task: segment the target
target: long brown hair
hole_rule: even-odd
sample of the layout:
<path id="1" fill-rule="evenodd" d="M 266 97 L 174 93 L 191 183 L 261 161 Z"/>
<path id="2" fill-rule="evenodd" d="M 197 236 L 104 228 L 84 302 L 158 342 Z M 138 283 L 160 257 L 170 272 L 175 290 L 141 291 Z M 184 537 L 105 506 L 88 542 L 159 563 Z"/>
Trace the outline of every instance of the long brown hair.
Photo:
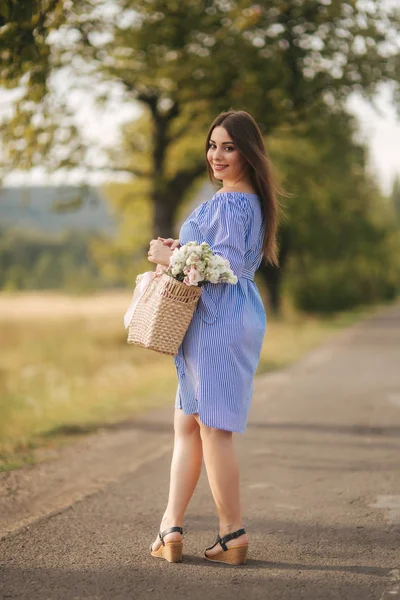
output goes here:
<path id="1" fill-rule="evenodd" d="M 278 252 L 276 239 L 280 210 L 276 196 L 276 187 L 272 175 L 270 162 L 264 144 L 261 132 L 257 124 L 251 115 L 245 111 L 231 110 L 219 114 L 214 120 L 209 129 L 206 140 L 206 155 L 208 150 L 212 131 L 217 126 L 224 127 L 232 139 L 241 154 L 250 166 L 251 180 L 261 200 L 264 227 L 263 252 L 266 261 L 278 267 Z M 206 161 L 209 177 L 212 183 L 220 180 L 214 178 L 212 169 L 207 159 Z"/>

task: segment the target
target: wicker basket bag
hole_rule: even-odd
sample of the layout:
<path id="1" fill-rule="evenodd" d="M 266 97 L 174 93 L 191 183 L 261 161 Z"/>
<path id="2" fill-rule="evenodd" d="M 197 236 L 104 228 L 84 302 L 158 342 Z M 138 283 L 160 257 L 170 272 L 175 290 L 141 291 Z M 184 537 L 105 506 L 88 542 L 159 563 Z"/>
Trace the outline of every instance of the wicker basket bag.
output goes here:
<path id="1" fill-rule="evenodd" d="M 129 324 L 128 342 L 169 355 L 176 355 L 191 321 L 196 306 L 201 294 L 201 286 L 189 286 L 164 273 L 155 277 L 146 287 L 137 304 Z M 140 285 L 138 280 L 136 285 Z"/>

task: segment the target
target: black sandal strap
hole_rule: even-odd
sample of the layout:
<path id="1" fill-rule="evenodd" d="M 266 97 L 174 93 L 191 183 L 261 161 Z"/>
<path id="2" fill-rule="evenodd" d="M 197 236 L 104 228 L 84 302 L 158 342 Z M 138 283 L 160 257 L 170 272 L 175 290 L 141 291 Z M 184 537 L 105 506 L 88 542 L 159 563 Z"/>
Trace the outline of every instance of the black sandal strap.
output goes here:
<path id="1" fill-rule="evenodd" d="M 216 540 L 216 542 L 211 546 L 205 549 L 208 550 L 209 550 L 213 548 L 219 543 L 221 538 L 220 537 L 218 533 Z"/>
<path id="2" fill-rule="evenodd" d="M 226 546 L 226 542 L 239 537 L 244 534 L 245 534 L 245 529 L 242 528 L 232 533 L 228 534 L 222 538 L 216 541 L 219 542 L 224 551 L 228 550 L 228 547 Z"/>
<path id="3" fill-rule="evenodd" d="M 163 532 L 159 532 L 159 537 L 162 543 L 162 545 L 165 545 L 165 543 L 163 539 L 167 534 L 174 532 L 179 532 L 182 536 L 183 534 L 183 528 L 177 526 L 164 530 Z"/>

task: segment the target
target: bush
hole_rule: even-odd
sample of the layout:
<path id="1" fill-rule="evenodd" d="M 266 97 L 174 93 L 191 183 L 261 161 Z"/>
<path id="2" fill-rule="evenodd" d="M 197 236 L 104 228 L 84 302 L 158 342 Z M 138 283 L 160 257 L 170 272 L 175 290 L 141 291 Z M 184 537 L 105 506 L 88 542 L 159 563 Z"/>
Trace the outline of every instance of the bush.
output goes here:
<path id="1" fill-rule="evenodd" d="M 331 313 L 352 308 L 361 305 L 365 305 L 394 299 L 400 291 L 400 252 L 395 254 L 381 252 L 376 255 L 349 256 L 346 260 L 331 261 L 314 259 L 305 269 L 304 267 L 290 278 L 290 286 L 295 305 L 302 310 L 308 312 Z"/>
<path id="2" fill-rule="evenodd" d="M 56 237 L 43 236 L 43 234 L 13 230 L 0 230 L 0 289 L 11 291 L 33 289 L 66 289 L 70 291 L 86 291 L 105 286 L 100 276 L 99 270 L 91 256 L 90 247 L 93 237 L 78 233 L 69 233 Z"/>

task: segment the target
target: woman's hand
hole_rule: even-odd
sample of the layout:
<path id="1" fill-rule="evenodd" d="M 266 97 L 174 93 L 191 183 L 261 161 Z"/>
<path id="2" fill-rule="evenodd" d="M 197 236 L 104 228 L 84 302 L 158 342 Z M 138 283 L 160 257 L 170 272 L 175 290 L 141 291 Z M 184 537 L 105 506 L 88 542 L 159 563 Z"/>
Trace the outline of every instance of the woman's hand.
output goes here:
<path id="1" fill-rule="evenodd" d="M 150 247 L 148 253 L 148 260 L 153 263 L 165 266 L 169 266 L 169 261 L 173 251 L 168 246 L 164 244 L 161 238 L 156 239 L 158 240 L 153 239 L 150 243 Z"/>
<path id="2" fill-rule="evenodd" d="M 158 237 L 159 240 L 162 240 L 163 244 L 167 245 L 172 251 L 175 249 L 180 247 L 180 243 L 179 239 L 167 238 Z"/>

